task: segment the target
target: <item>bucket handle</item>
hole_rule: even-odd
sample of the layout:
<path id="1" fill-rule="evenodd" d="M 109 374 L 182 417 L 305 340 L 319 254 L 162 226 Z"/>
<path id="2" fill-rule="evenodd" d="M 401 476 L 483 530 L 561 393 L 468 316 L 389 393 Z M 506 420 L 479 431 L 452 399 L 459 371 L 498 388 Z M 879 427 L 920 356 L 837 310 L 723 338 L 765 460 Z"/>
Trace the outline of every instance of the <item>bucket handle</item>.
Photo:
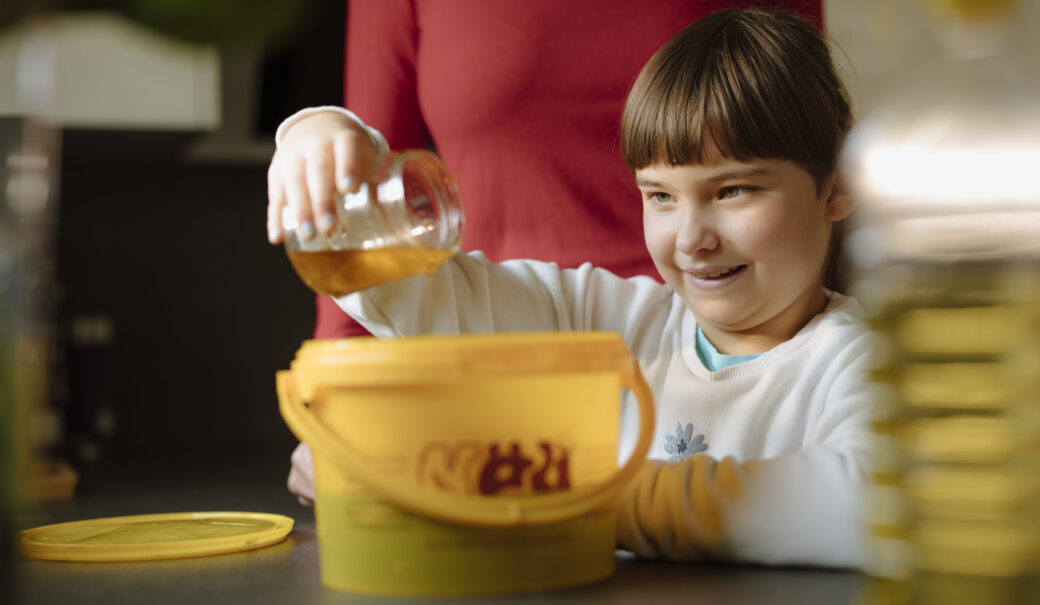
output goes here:
<path id="1" fill-rule="evenodd" d="M 358 479 L 377 495 L 397 507 L 428 518 L 451 523 L 484 527 L 512 527 L 548 524 L 573 518 L 609 503 L 636 472 L 649 450 L 654 426 L 654 412 L 652 392 L 636 362 L 632 360 L 631 371 L 621 373 L 622 387 L 632 390 L 638 400 L 640 432 L 633 451 L 626 462 L 606 481 L 583 488 L 533 497 L 505 497 L 465 496 L 424 490 L 417 497 L 416 490 L 390 480 L 366 463 L 351 447 L 340 440 L 313 414 L 302 400 L 291 370 L 277 371 L 276 378 L 281 414 L 294 434 L 332 462 L 340 472 Z"/>

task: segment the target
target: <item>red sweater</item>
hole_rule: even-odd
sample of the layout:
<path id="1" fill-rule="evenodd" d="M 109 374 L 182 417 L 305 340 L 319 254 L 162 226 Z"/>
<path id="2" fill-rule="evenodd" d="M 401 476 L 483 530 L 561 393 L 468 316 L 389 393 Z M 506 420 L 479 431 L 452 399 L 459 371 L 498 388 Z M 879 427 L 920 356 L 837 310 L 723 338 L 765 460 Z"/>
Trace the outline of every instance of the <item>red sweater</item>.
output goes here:
<path id="1" fill-rule="evenodd" d="M 691 21 L 721 9 L 752 4 L 731 0 L 514 0 L 350 0 L 346 41 L 346 106 L 385 136 L 392 150 L 434 146 L 458 182 L 466 217 L 463 249 L 484 251 L 490 259 L 525 258 L 553 261 L 566 268 L 588 261 L 624 276 L 656 273 L 643 243 L 640 195 L 619 153 L 618 126 L 626 94 L 645 61 L 665 42 Z M 326 338 L 365 333 L 329 299 L 319 296 L 315 337 Z M 790 1 L 785 4 L 818 25 L 822 24 L 822 0 Z"/>

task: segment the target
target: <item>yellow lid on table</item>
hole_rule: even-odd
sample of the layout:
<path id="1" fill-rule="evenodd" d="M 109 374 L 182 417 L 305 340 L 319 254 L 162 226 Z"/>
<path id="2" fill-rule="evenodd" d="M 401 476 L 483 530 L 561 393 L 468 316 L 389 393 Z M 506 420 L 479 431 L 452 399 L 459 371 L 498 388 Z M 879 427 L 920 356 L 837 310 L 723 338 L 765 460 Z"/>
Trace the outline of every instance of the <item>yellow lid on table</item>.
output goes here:
<path id="1" fill-rule="evenodd" d="M 19 532 L 18 544 L 23 556 L 39 559 L 61 561 L 141 561 L 192 557 L 235 552 L 260 548 L 282 541 L 293 528 L 293 519 L 282 515 L 246 512 L 188 512 L 111 517 L 47 525 Z"/>

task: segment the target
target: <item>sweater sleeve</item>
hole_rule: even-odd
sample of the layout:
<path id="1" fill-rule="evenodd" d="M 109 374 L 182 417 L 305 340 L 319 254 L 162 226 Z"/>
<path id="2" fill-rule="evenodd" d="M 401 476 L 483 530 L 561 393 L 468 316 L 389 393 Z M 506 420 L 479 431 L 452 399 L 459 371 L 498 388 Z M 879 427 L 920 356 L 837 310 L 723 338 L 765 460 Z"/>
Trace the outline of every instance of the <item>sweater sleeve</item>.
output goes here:
<path id="1" fill-rule="evenodd" d="M 492 264 L 481 251 L 456 254 L 438 267 L 432 276 L 417 276 L 374 287 L 337 299 L 337 303 L 374 335 L 385 338 L 432 333 L 447 334 L 558 330 L 605 330 L 624 334 L 640 330 L 670 308 L 665 288 L 648 277 L 624 279 L 587 263 L 575 269 L 561 269 L 554 263 L 517 259 Z"/>
<path id="2" fill-rule="evenodd" d="M 682 560 L 711 559 L 776 564 L 858 567 L 865 561 L 863 528 L 860 503 L 866 483 L 869 446 L 869 395 L 865 386 L 867 359 L 865 354 L 834 360 L 845 365 L 827 392 L 828 410 L 818 424 L 827 434 L 812 437 L 817 440 L 796 453 L 763 460 L 714 459 L 700 454 L 677 462 L 647 461 L 616 506 L 619 545 L 643 557 Z"/>
<path id="3" fill-rule="evenodd" d="M 275 141 L 276 147 L 280 147 L 289 128 L 306 117 L 316 113 L 327 112 L 337 113 L 357 123 L 366 131 L 377 153 L 385 153 L 389 151 L 388 143 L 380 131 L 364 123 L 356 114 L 349 110 L 338 106 L 318 106 L 304 108 L 296 112 L 282 121 L 277 128 L 275 135 Z"/>

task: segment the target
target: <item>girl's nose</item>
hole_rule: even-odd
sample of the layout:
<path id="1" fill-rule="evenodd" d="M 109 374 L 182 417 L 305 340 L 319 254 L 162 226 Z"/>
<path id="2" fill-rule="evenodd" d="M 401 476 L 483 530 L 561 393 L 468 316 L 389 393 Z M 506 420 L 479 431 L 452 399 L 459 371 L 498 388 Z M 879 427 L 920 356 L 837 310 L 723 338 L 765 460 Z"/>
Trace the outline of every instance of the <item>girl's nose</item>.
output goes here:
<path id="1" fill-rule="evenodd" d="M 680 222 L 676 236 L 676 249 L 691 256 L 697 252 L 714 250 L 719 244 L 719 239 L 710 210 L 694 208 L 692 204 L 684 206 L 679 218 Z"/>

